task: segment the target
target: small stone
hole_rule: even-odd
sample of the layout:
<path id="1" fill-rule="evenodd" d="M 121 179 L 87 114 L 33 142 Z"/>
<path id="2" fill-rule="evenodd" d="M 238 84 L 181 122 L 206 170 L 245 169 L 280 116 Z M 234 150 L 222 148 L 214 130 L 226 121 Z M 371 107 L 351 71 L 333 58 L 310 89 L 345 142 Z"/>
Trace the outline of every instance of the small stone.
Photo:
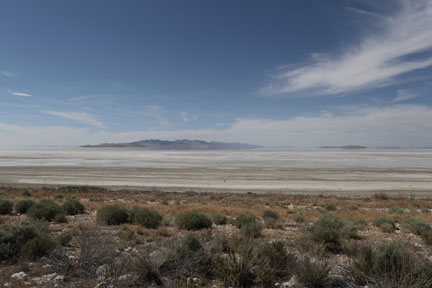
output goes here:
<path id="1" fill-rule="evenodd" d="M 5 282 L 3 286 L 6 288 L 12 288 L 12 285 L 10 283 L 6 282 L 6 284 Z"/>
<path id="2" fill-rule="evenodd" d="M 21 272 L 16 273 L 12 275 L 11 274 L 11 278 L 15 279 L 19 281 L 24 281 L 28 279 L 27 274 L 21 271 Z"/>
<path id="3" fill-rule="evenodd" d="M 63 282 L 65 278 L 65 276 L 63 275 L 59 275 L 53 279 L 55 280 L 53 281 L 58 282 Z"/>

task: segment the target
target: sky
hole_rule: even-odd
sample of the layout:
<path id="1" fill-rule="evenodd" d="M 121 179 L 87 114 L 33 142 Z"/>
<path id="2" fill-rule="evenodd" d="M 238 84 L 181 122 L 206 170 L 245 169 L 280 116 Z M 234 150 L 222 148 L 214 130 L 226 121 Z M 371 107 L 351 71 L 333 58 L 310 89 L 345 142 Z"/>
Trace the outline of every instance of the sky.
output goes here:
<path id="1" fill-rule="evenodd" d="M 92 0 L 61 1 L 57 0 L 2 0 L 0 7 L 0 147 L 50 146 L 69 146 L 110 142 L 127 142 L 145 139 L 196 139 L 212 141 L 241 142 L 268 146 L 309 147 L 356 144 L 371 147 L 432 147 L 432 0 L 272 0 L 182 0 Z"/>

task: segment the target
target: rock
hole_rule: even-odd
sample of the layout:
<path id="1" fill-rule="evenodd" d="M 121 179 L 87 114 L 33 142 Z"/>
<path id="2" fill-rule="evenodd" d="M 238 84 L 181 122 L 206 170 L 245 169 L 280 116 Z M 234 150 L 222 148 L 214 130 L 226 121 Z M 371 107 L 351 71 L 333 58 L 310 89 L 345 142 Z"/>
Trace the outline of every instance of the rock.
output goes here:
<path id="1" fill-rule="evenodd" d="M 106 283 L 104 282 L 102 282 L 98 284 L 93 288 L 104 288 L 106 285 Z"/>
<path id="2" fill-rule="evenodd" d="M 119 276 L 118 280 L 121 281 L 126 281 L 133 278 L 135 276 L 132 274 L 126 274 Z"/>
<path id="3" fill-rule="evenodd" d="M 99 267 L 98 268 L 96 272 L 97 276 L 98 276 L 98 280 L 102 281 L 109 277 L 110 267 L 108 264 L 105 264 Z"/>
<path id="4" fill-rule="evenodd" d="M 58 275 L 55 273 L 51 273 L 53 274 L 47 274 L 42 276 L 42 281 L 45 282 L 53 281 Z"/>
<path id="5" fill-rule="evenodd" d="M 293 287 L 298 284 L 296 279 L 295 276 L 293 277 L 287 282 L 282 283 L 280 287 L 286 288 Z"/>
<path id="6" fill-rule="evenodd" d="M 63 275 L 59 275 L 53 279 L 55 280 L 53 281 L 58 282 L 64 282 L 65 276 Z"/>
<path id="7" fill-rule="evenodd" d="M 11 274 L 11 278 L 12 278 L 19 281 L 24 281 L 28 279 L 28 278 L 27 274 L 21 271 L 21 272 L 16 273 L 12 275 Z"/>
<path id="8" fill-rule="evenodd" d="M 12 285 L 10 283 L 6 282 L 7 283 L 4 283 L 3 287 L 8 288 L 12 288 Z"/>

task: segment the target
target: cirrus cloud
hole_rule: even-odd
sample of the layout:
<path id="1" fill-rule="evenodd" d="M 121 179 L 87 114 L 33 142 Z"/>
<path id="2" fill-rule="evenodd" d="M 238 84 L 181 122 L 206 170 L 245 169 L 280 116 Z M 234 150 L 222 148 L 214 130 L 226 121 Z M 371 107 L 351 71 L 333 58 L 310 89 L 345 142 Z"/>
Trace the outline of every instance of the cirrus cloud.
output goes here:
<path id="1" fill-rule="evenodd" d="M 432 50 L 432 0 L 399 0 L 400 11 L 392 16 L 385 15 L 375 18 L 381 28 L 378 32 L 373 33 L 361 39 L 352 47 L 338 56 L 332 57 L 326 54 L 313 54 L 308 64 L 292 69 L 283 68 L 274 76 L 275 80 L 261 91 L 266 95 L 283 94 L 290 94 L 306 92 L 312 95 L 335 94 L 350 92 L 357 90 L 375 88 L 387 86 L 397 83 L 396 78 L 403 74 L 432 66 L 432 58 L 430 54 Z"/>

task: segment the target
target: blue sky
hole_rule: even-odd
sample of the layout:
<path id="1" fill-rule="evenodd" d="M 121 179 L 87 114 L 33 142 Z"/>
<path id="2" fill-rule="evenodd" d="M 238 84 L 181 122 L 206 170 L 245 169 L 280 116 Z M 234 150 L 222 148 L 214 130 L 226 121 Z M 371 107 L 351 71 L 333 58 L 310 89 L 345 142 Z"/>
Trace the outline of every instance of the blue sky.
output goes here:
<path id="1" fill-rule="evenodd" d="M 432 106 L 430 94 L 432 82 L 432 0 L 293 0 L 289 1 L 221 0 L 88 1 L 6 0 L 0 2 L 0 146 L 65 145 L 95 144 L 102 142 L 125 142 L 151 138 L 174 139 L 183 138 L 253 143 L 269 146 L 284 145 L 298 147 L 353 144 L 372 146 L 432 146 Z"/>

